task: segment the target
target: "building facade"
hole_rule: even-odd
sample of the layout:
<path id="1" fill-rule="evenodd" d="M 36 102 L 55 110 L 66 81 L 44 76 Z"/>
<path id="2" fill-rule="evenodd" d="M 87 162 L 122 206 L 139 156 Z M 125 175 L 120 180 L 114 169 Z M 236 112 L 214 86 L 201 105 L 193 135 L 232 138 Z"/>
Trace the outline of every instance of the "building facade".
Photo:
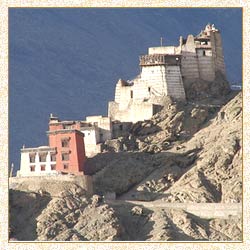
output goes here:
<path id="1" fill-rule="evenodd" d="M 48 146 L 40 146 L 42 147 L 34 148 L 25 148 L 21 149 L 21 161 L 20 170 L 19 170 L 17 175 L 20 176 L 29 176 L 46 175 L 57 174 L 56 165 L 56 148 L 52 148 Z"/>
<path id="2" fill-rule="evenodd" d="M 178 46 L 167 46 L 153 47 L 148 49 L 148 54 L 139 57 L 141 72 L 134 80 L 126 81 L 121 79 L 117 82 L 115 90 L 115 98 L 113 102 L 109 102 L 109 109 L 108 113 L 113 121 L 117 120 L 123 122 L 135 122 L 146 119 L 150 119 L 160 109 L 162 97 L 169 96 L 177 100 L 186 101 L 185 89 L 194 81 L 201 79 L 210 82 L 214 80 L 218 72 L 226 78 L 221 36 L 219 30 L 212 25 L 208 24 L 197 36 L 190 35 L 185 39 L 180 37 Z"/>

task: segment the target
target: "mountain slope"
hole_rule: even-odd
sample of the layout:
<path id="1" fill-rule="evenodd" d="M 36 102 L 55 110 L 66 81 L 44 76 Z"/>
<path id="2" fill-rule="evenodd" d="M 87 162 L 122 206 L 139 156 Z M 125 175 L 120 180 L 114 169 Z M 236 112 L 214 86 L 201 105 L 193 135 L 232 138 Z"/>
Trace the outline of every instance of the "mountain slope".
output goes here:
<path id="1" fill-rule="evenodd" d="M 119 152 L 106 152 L 88 160 L 88 164 L 95 166 L 93 179 L 94 191 L 104 197 L 96 195 L 89 197 L 84 190 L 75 183 L 63 183 L 55 180 L 47 181 L 45 192 L 43 183 L 39 188 L 39 182 L 33 180 L 33 184 L 26 179 L 20 180 L 18 185 L 12 185 L 10 192 L 10 234 L 11 240 L 42 240 L 69 241 L 114 240 L 185 241 L 207 240 L 220 241 L 242 240 L 242 222 L 239 210 L 236 215 L 232 210 L 231 203 L 237 203 L 240 210 L 242 195 L 242 93 L 233 93 L 227 96 L 228 100 L 221 108 L 210 105 L 189 103 L 185 105 L 176 103 L 169 98 L 162 110 L 151 119 L 142 123 L 138 122 L 132 128 L 128 137 L 120 139 L 120 143 L 131 143 L 133 150 L 129 151 L 129 147 L 118 147 L 123 150 Z M 201 203 L 202 208 L 206 209 L 207 203 L 227 203 L 230 213 L 223 213 L 223 204 L 222 209 L 216 210 L 216 204 L 207 204 L 213 205 L 212 210 L 224 215 L 219 218 L 209 215 L 209 219 L 205 216 L 191 214 L 177 205 L 187 205 L 184 203 Z M 107 192 L 114 192 L 118 195 L 117 200 L 108 200 Z M 167 128 L 169 133 L 162 134 L 163 128 Z M 140 203 L 138 200 L 146 201 Z"/>
<path id="2" fill-rule="evenodd" d="M 160 113 L 156 114 L 151 120 L 135 124 L 130 131 L 133 134 L 124 139 L 119 139 L 120 143 L 125 145 L 134 143 L 132 152 L 127 153 L 123 151 L 115 154 L 111 152 L 109 160 L 107 153 L 105 161 L 102 154 L 90 161 L 98 160 L 100 170 L 94 177 L 95 188 L 97 192 L 113 191 L 120 195 L 130 189 L 128 193 L 123 194 L 119 199 L 138 199 L 147 200 L 162 199 L 168 202 L 241 202 L 242 198 L 242 94 L 239 93 L 220 109 L 208 106 L 190 104 L 178 107 L 174 102 L 167 104 Z M 119 146 L 119 148 L 130 150 L 130 147 Z M 137 147 L 137 152 L 133 149 Z M 126 156 L 130 156 L 128 161 Z"/>

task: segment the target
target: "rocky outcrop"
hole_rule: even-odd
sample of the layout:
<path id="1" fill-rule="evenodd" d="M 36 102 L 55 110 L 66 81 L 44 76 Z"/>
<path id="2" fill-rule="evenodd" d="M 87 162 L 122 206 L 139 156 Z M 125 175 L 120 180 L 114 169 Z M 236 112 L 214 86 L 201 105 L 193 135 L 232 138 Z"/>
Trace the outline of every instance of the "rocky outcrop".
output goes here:
<path id="1" fill-rule="evenodd" d="M 182 210 L 170 209 L 172 210 L 158 210 L 154 211 L 151 216 L 149 222 L 153 220 L 154 225 L 148 236 L 147 240 L 166 241 L 188 241 L 199 240 L 208 241 L 206 240 L 218 241 L 241 240 L 241 221 L 238 217 L 233 217 L 227 220 L 221 219 L 214 219 L 209 221 L 204 219 L 199 218 Z"/>
<path id="2" fill-rule="evenodd" d="M 195 203 L 207 202 L 218 203 L 238 203 L 242 201 L 242 96 L 240 92 L 224 106 L 202 103 L 176 103 L 169 98 L 165 100 L 164 108 L 149 121 L 139 122 L 133 125 L 129 135 L 106 143 L 106 148 L 112 152 L 103 153 L 87 160 L 88 166 L 92 168 L 94 174 L 93 179 L 94 190 L 98 195 L 89 198 L 84 190 L 77 185 L 67 182 L 67 186 L 62 183 L 47 183 L 47 187 L 42 189 L 37 182 L 30 186 L 26 182 L 10 191 L 10 239 L 23 240 L 86 241 L 98 240 L 151 240 L 177 241 L 190 240 L 211 240 L 220 241 L 241 240 L 242 231 L 241 218 L 232 216 L 226 219 L 203 219 L 179 209 L 151 208 L 128 204 L 126 200 L 141 200 L 148 201 L 159 200 L 170 203 L 190 202 Z M 124 205 L 114 205 L 101 197 L 107 193 L 116 194 L 120 200 L 124 200 Z M 38 192 L 29 192 L 30 187 Z"/>
<path id="3" fill-rule="evenodd" d="M 122 230 L 114 213 L 114 210 L 106 204 L 101 204 L 99 196 L 93 196 L 92 199 L 87 199 L 82 189 L 74 187 L 67 192 L 62 192 L 58 198 L 54 198 L 37 218 L 37 240 L 41 240 L 46 241 L 50 240 L 61 241 L 71 241 L 82 240 L 80 241 L 93 240 L 97 241 L 102 240 L 118 240 Z"/>
<path id="4" fill-rule="evenodd" d="M 119 194 L 126 192 L 130 188 L 142 180 L 154 170 L 158 167 L 159 163 L 160 162 L 154 161 L 154 156 L 145 153 L 137 152 L 121 152 L 116 154 L 112 153 L 107 153 L 97 156 L 99 160 L 102 164 L 102 170 L 96 173 L 93 177 L 93 184 L 95 192 L 103 194 L 110 191 Z M 106 159 L 106 161 L 103 160 Z"/>
<path id="5" fill-rule="evenodd" d="M 241 106 L 242 102 L 242 96 L 239 94 L 220 110 L 214 119 L 210 122 L 209 126 L 205 127 L 196 134 L 195 134 L 193 138 L 183 144 L 183 151 L 193 148 L 202 148 L 202 150 L 198 153 L 196 162 L 193 164 L 192 168 L 183 175 L 170 189 L 165 192 L 168 201 L 175 202 L 173 201 L 186 202 L 190 201 L 195 202 L 240 202 L 242 199 L 242 166 L 241 162 L 242 156 L 242 110 Z"/>
<path id="6" fill-rule="evenodd" d="M 199 79 L 190 83 L 186 84 L 185 88 L 186 96 L 188 100 L 202 100 L 206 99 L 217 98 L 221 100 L 224 98 L 229 94 L 230 90 L 230 86 L 228 82 L 225 78 L 222 73 L 218 71 L 215 78 L 212 82 Z"/>
<path id="7" fill-rule="evenodd" d="M 153 122 L 158 116 L 157 127 L 163 127 L 164 124 L 172 126 L 174 123 L 171 115 L 164 115 L 164 109 L 150 121 L 135 124 L 132 131 L 137 135 L 136 139 L 141 140 L 141 144 L 145 145 L 143 150 L 151 154 L 151 161 L 158 164 L 153 170 L 151 167 L 150 175 L 145 175 L 145 179 L 138 178 L 136 186 L 132 187 L 128 193 L 122 195 L 122 199 L 131 199 L 144 200 L 148 201 L 158 199 L 163 199 L 169 202 L 241 202 L 242 196 L 242 163 L 241 165 L 242 153 L 241 123 L 242 119 L 242 97 L 240 92 L 216 113 L 217 107 L 209 107 L 206 109 L 190 108 L 191 118 L 184 118 L 182 121 L 183 131 L 188 131 L 188 128 L 192 128 L 192 123 L 190 119 L 198 118 L 201 128 L 196 127 L 193 131 L 200 130 L 191 136 L 185 139 L 181 136 L 182 140 L 173 141 L 168 143 L 168 149 L 163 150 L 162 146 L 167 138 L 163 135 L 160 139 L 156 136 L 158 132 L 152 134 L 148 133 L 146 124 L 153 124 Z M 125 171 L 121 172 L 124 180 L 127 179 L 127 173 L 131 172 L 128 165 Z M 176 112 L 176 104 L 169 104 L 168 110 L 172 109 Z M 122 161 L 120 161 L 114 168 L 119 172 Z M 144 167 L 150 166 L 144 158 Z M 171 130 L 176 134 L 176 129 Z M 114 185 L 112 190 L 117 190 Z M 212 120 L 207 118 L 212 116 Z M 105 171 L 110 171 L 108 167 Z M 144 133 L 144 137 L 140 136 Z M 124 185 L 124 190 L 127 190 Z"/>
<path id="8" fill-rule="evenodd" d="M 9 193 L 10 215 L 10 219 L 9 234 L 11 239 L 24 240 L 34 240 L 37 238 L 36 229 L 36 218 L 48 204 L 51 199 L 51 197 L 37 193 L 33 192 L 27 192 L 16 190 L 11 189 Z"/>

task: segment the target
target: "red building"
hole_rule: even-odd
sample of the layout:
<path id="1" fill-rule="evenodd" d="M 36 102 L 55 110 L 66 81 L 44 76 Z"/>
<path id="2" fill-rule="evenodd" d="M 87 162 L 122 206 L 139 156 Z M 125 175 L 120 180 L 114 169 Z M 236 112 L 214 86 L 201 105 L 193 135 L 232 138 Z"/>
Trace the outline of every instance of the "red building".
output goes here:
<path id="1" fill-rule="evenodd" d="M 56 154 L 51 156 L 56 161 L 55 170 L 64 173 L 70 173 L 78 175 L 80 174 L 84 174 L 84 164 L 86 159 L 84 141 L 84 134 L 77 129 L 76 126 L 70 127 L 65 126 L 64 124 L 58 123 L 58 118 L 51 116 L 49 124 L 49 131 L 47 132 L 49 139 L 49 148 L 56 148 Z"/>

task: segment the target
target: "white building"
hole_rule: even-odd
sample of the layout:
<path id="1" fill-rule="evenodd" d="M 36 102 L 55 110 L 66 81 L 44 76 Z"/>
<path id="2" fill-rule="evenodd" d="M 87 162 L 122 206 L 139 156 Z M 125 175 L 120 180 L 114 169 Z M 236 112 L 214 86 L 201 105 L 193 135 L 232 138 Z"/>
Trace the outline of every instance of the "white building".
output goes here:
<path id="1" fill-rule="evenodd" d="M 148 54 L 140 57 L 140 62 L 141 72 L 136 78 L 130 81 L 126 81 L 120 79 L 116 85 L 115 92 L 115 98 L 113 102 L 109 102 L 109 109 L 108 113 L 113 121 L 117 120 L 123 122 L 136 122 L 142 120 L 149 119 L 160 109 L 162 97 L 169 96 L 177 100 L 186 101 L 185 88 L 188 88 L 192 82 L 201 79 L 210 82 L 214 80 L 218 72 L 225 77 L 225 68 L 221 37 L 220 32 L 212 25 L 208 24 L 197 36 L 189 35 L 186 40 L 180 37 L 179 46 L 169 46 L 153 47 L 148 49 Z"/>
<path id="2" fill-rule="evenodd" d="M 56 150 L 55 148 L 51 148 L 47 146 L 40 146 L 42 147 L 34 148 L 25 148 L 21 149 L 21 164 L 20 169 L 17 173 L 17 176 L 33 176 L 50 175 L 57 174 L 56 167 L 56 160 L 55 156 L 56 154 Z"/>

